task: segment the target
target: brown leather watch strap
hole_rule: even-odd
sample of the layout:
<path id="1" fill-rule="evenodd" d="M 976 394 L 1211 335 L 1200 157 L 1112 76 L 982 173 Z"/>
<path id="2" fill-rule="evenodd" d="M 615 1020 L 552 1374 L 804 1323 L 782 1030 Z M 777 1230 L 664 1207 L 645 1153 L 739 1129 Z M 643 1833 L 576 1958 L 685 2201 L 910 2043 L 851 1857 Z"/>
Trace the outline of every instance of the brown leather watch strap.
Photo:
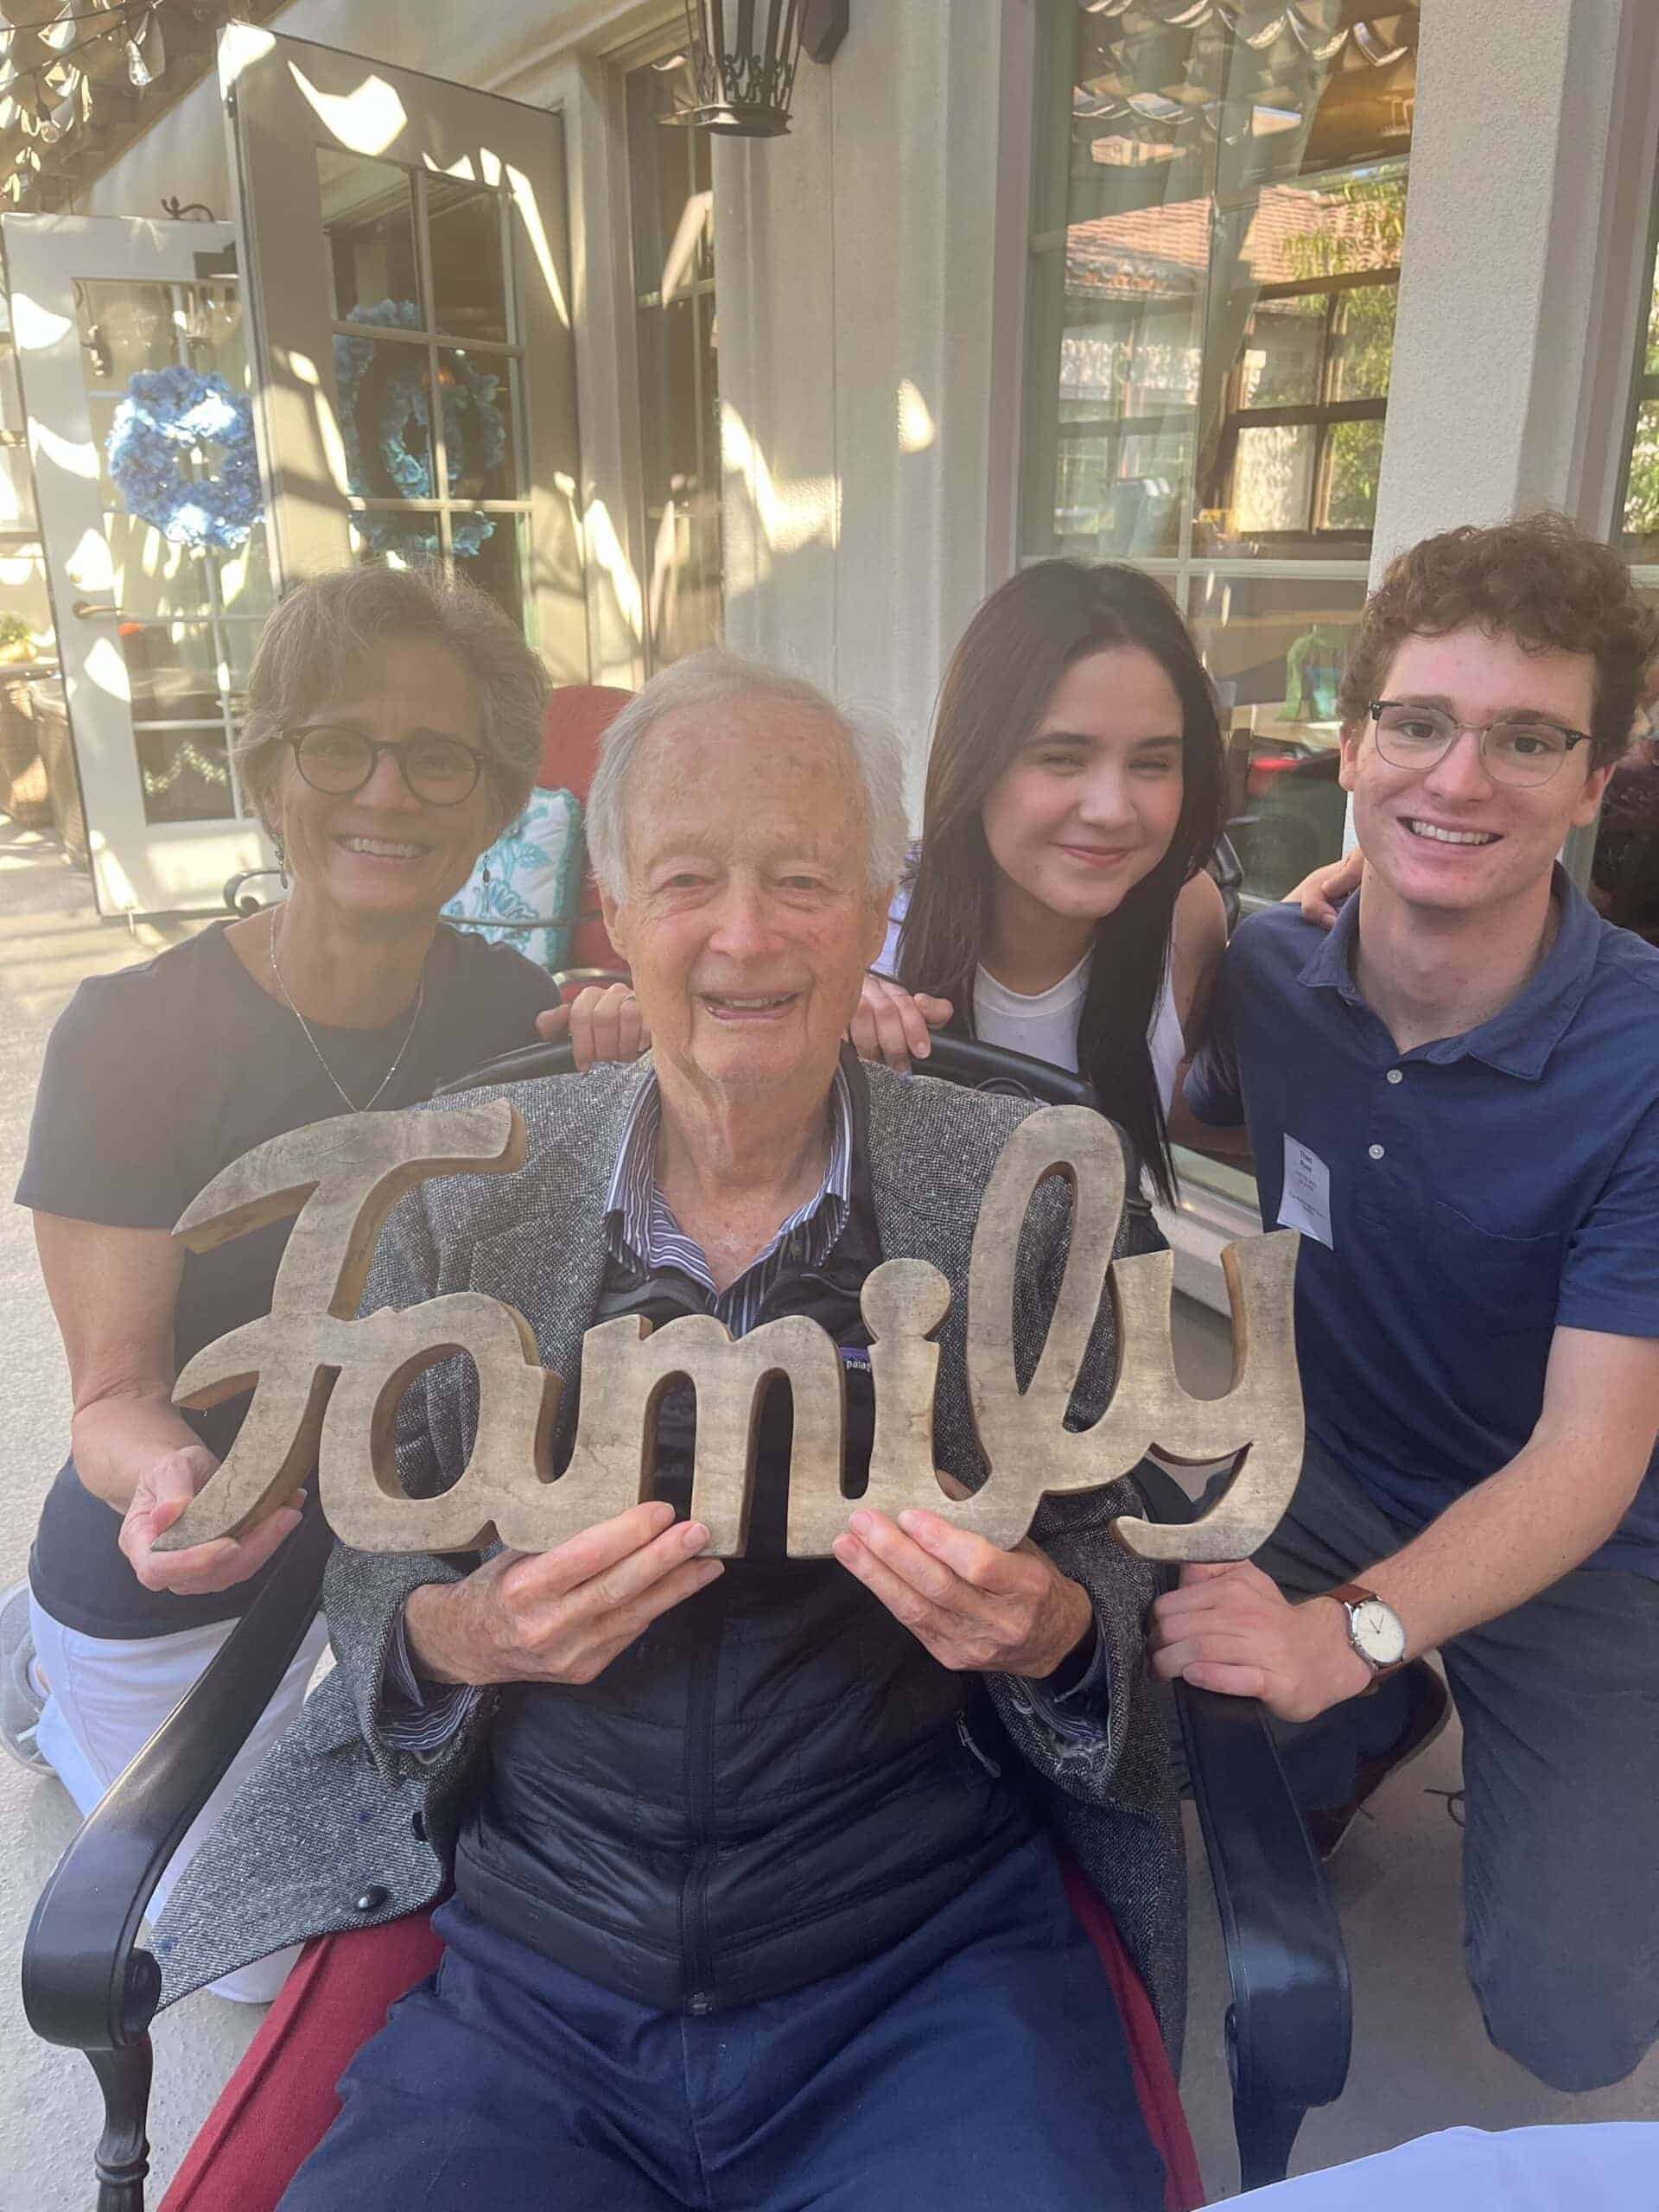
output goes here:
<path id="1" fill-rule="evenodd" d="M 1345 1583 L 1330 1587 L 1320 1595 L 1346 1604 L 1360 1604 L 1370 1602 L 1387 1605 L 1370 1588 L 1357 1583 Z M 1382 1681 L 1408 1663 L 1405 1659 L 1381 1664 L 1373 1661 L 1352 1642 L 1351 1623 L 1351 1643 L 1356 1652 L 1371 1671 L 1371 1681 L 1361 1695 L 1369 1695 L 1376 1691 Z"/>

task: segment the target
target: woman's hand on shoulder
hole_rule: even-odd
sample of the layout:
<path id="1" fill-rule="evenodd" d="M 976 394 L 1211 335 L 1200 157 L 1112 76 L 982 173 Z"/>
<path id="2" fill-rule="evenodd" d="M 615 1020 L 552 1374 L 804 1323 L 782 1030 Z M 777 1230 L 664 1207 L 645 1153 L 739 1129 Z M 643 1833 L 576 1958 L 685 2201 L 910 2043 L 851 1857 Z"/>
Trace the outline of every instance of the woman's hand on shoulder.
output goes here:
<path id="1" fill-rule="evenodd" d="M 545 1042 L 558 1043 L 568 1038 L 573 1048 L 578 1071 L 584 1072 L 599 1062 L 632 1062 L 650 1046 L 650 1032 L 631 987 L 620 983 L 605 987 L 588 986 L 568 1005 L 549 1008 L 536 1018 L 537 1034 Z"/>
<path id="2" fill-rule="evenodd" d="M 1328 931 L 1334 925 L 1340 903 L 1359 887 L 1363 873 L 1363 854 L 1356 845 L 1339 861 L 1313 871 L 1287 894 L 1283 903 L 1295 903 L 1300 906 L 1303 918 Z"/>
<path id="3" fill-rule="evenodd" d="M 930 1032 L 949 1021 L 954 1010 L 949 1001 L 921 994 L 912 995 L 889 979 L 872 974 L 865 976 L 860 1004 L 849 1028 L 850 1039 L 861 1058 L 881 1061 L 896 1072 L 907 1072 L 912 1058 L 925 1059 L 931 1053 Z"/>
<path id="4" fill-rule="evenodd" d="M 147 1589 L 193 1596 L 219 1592 L 246 1580 L 262 1567 L 299 1524 L 302 1516 L 296 1506 L 277 1508 L 241 1539 L 222 1539 L 172 1552 L 156 1552 L 155 1541 L 175 1522 L 218 1467 L 219 1462 L 204 1445 L 189 1445 L 165 1452 L 140 1472 L 133 1497 L 124 1516 L 118 1542 L 138 1581 Z"/>

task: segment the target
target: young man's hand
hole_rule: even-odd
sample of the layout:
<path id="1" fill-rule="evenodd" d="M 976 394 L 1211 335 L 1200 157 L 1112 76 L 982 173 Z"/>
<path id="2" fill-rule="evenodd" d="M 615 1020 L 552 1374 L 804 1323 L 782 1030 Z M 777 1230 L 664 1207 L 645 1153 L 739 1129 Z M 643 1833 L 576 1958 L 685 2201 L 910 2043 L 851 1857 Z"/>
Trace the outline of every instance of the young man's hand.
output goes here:
<path id="1" fill-rule="evenodd" d="M 1305 1721 L 1371 1687 L 1372 1670 L 1353 1649 L 1341 1603 L 1320 1598 L 1294 1605 L 1261 1568 L 1243 1562 L 1186 1565 L 1179 1586 L 1154 1601 L 1148 1638 L 1153 1672 L 1161 1681 L 1184 1680 L 1197 1688 L 1259 1700 L 1281 1720 Z"/>

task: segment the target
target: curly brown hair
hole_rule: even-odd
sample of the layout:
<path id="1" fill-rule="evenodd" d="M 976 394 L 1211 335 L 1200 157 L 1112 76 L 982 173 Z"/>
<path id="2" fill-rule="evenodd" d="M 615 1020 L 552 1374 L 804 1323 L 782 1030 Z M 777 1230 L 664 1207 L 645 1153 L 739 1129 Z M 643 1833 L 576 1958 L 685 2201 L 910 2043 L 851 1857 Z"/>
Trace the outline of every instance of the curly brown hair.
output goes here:
<path id="1" fill-rule="evenodd" d="M 1617 762 L 1625 750 L 1646 671 L 1659 651 L 1659 612 L 1639 599 L 1624 563 L 1613 550 L 1558 513 L 1542 512 L 1492 527 L 1461 526 L 1427 538 L 1393 562 L 1364 608 L 1354 637 L 1338 694 L 1340 718 L 1350 726 L 1362 723 L 1382 690 L 1395 652 L 1408 635 L 1442 636 L 1471 623 L 1532 650 L 1588 655 L 1596 665 L 1591 728 L 1592 767 Z"/>

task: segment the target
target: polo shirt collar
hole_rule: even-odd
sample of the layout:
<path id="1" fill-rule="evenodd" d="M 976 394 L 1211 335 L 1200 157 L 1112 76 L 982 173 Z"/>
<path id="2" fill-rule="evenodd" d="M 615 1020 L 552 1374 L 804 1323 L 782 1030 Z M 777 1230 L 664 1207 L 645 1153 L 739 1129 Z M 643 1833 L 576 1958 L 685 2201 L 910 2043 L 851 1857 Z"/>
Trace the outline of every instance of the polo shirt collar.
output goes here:
<path id="1" fill-rule="evenodd" d="M 1540 1079 L 1557 1044 L 1579 1010 L 1588 988 L 1598 955 L 1602 925 L 1594 910 L 1557 862 L 1551 884 L 1560 917 L 1555 941 L 1543 963 L 1516 997 L 1488 1021 L 1468 1032 L 1420 1048 L 1408 1057 L 1447 1065 L 1466 1056 L 1478 1058 L 1497 1071 L 1529 1082 Z M 1333 928 L 1323 936 L 1297 978 L 1305 988 L 1334 990 L 1349 1004 L 1376 1019 L 1357 987 L 1353 963 L 1357 941 L 1359 899 L 1357 894 L 1344 901 Z"/>

